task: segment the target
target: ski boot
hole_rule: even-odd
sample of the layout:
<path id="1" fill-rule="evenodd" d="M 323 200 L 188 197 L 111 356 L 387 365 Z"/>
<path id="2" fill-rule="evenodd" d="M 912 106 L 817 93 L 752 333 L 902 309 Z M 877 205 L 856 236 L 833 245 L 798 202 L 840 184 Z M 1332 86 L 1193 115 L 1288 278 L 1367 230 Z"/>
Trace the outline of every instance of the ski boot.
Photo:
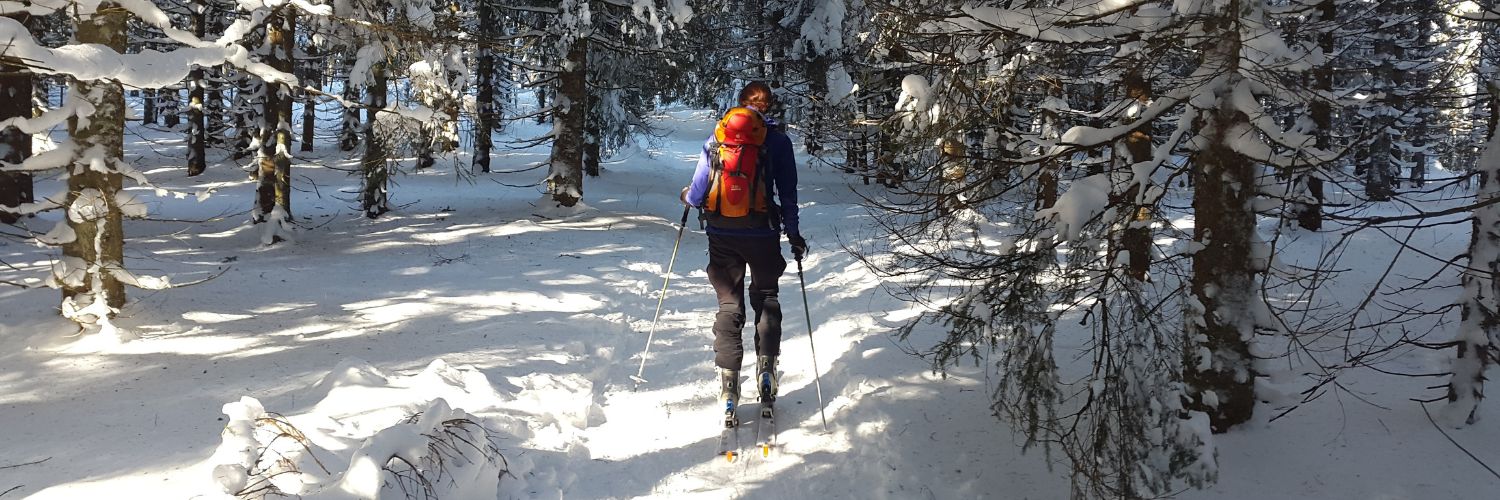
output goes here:
<path id="1" fill-rule="evenodd" d="M 720 400 L 724 402 L 725 406 L 724 423 L 726 428 L 734 428 L 738 423 L 736 409 L 740 396 L 740 391 L 739 370 L 720 369 L 721 391 L 721 396 Z"/>
<path id="2" fill-rule="evenodd" d="M 773 406 L 778 391 L 777 356 L 757 356 L 757 384 L 760 398 L 762 418 L 771 418 L 773 414 Z"/>

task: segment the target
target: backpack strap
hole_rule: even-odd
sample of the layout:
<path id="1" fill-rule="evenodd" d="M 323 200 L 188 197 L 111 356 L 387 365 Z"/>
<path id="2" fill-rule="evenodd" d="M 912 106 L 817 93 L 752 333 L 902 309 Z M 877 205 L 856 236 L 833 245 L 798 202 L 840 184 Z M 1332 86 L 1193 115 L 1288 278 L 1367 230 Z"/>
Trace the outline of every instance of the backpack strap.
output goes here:
<path id="1" fill-rule="evenodd" d="M 722 144 L 715 138 L 708 143 L 707 151 L 709 156 L 710 170 L 707 186 L 701 199 L 699 199 L 697 204 L 699 211 L 700 229 L 705 226 L 711 212 L 708 206 L 709 199 L 715 191 L 715 188 L 723 169 L 723 163 L 719 151 Z"/>

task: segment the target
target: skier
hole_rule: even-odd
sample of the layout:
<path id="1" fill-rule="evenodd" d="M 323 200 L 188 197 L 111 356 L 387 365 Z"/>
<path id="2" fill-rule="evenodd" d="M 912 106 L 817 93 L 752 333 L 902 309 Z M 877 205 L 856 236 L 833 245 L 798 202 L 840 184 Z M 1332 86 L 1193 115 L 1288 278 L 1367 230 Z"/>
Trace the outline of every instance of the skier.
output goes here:
<path id="1" fill-rule="evenodd" d="M 780 234 L 784 231 L 795 257 L 800 260 L 808 247 L 798 229 L 797 174 L 791 140 L 777 121 L 766 116 L 777 101 L 769 85 L 752 81 L 739 92 L 739 107 L 729 111 L 704 146 L 690 185 L 682 190 L 681 199 L 685 204 L 700 209 L 709 241 L 709 261 L 705 270 L 719 302 L 713 327 L 715 363 L 720 370 L 721 400 L 726 406 L 725 427 L 735 426 L 744 348 L 741 335 L 745 319 L 745 274 L 749 266 L 749 304 L 755 313 L 754 345 L 757 357 L 756 377 L 763 417 L 770 418 L 777 388 L 776 364 L 780 349 L 782 313 L 778 298 L 779 280 L 788 264 L 781 253 Z"/>

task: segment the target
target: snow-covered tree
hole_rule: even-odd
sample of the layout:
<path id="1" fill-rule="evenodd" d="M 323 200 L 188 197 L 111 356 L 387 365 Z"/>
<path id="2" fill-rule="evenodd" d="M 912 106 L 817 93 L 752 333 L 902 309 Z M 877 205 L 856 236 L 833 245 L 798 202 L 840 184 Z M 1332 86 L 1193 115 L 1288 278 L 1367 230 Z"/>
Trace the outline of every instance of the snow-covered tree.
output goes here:
<path id="1" fill-rule="evenodd" d="M 1500 208 L 1493 203 L 1500 194 L 1500 132 L 1495 125 L 1495 109 L 1500 106 L 1500 76 L 1495 73 L 1495 68 L 1481 63 L 1476 68 L 1476 81 L 1484 85 L 1491 110 L 1488 127 L 1481 127 L 1488 135 L 1487 141 L 1479 148 L 1480 155 L 1472 170 L 1476 188 L 1470 227 L 1471 237 L 1467 251 L 1468 265 L 1461 268 L 1461 321 L 1455 338 L 1449 345 L 1455 350 L 1446 395 L 1454 413 L 1465 423 L 1474 424 L 1479 418 L 1479 406 L 1485 396 L 1484 389 L 1487 374 L 1500 358 L 1500 281 L 1495 277 L 1500 271 Z M 1491 39 L 1495 25 L 1500 27 L 1500 8 L 1493 1 L 1482 4 L 1469 4 L 1450 12 L 1460 19 L 1489 27 Z M 1476 47 L 1483 60 L 1483 47 Z"/>
<path id="2" fill-rule="evenodd" d="M 634 52 L 654 50 L 661 47 L 665 34 L 690 21 L 696 13 L 686 0 L 660 0 L 653 2 L 638 2 L 623 10 L 622 5 L 596 0 L 562 0 L 504 6 L 524 25 L 532 26 L 526 36 L 541 53 L 518 53 L 507 60 L 527 68 L 536 79 L 527 85 L 537 87 L 538 102 L 543 107 L 536 116 L 552 118 L 553 129 L 543 137 L 532 139 L 532 143 L 551 142 L 552 149 L 546 164 L 548 172 L 543 181 L 545 194 L 561 206 L 572 206 L 582 199 L 586 159 L 592 143 L 604 147 L 615 132 L 643 124 L 640 114 L 631 112 L 631 102 L 644 103 L 652 99 L 651 91 L 623 98 L 611 91 L 627 89 L 652 89 L 647 83 L 638 87 L 600 77 L 591 90 L 591 75 L 603 68 L 608 76 L 611 68 L 626 68 Z M 589 125 L 590 107 L 599 122 Z M 598 126 L 598 133 L 589 134 L 592 126 Z"/>
<path id="3" fill-rule="evenodd" d="M 37 240 L 61 247 L 63 256 L 53 265 L 48 283 L 62 290 L 62 316 L 97 330 L 115 331 L 110 320 L 125 302 L 126 285 L 158 289 L 169 285 L 165 279 L 138 276 L 125 267 L 123 218 L 146 216 L 146 205 L 122 189 L 126 178 L 146 184 L 146 178 L 124 158 L 123 139 L 126 110 L 123 87 L 164 88 L 184 79 L 192 65 L 217 65 L 228 61 L 280 82 L 290 76 L 254 62 L 237 44 L 204 42 L 187 31 L 172 26 L 168 15 L 150 3 L 101 3 L 88 4 L 38 3 L 14 7 L 35 15 L 62 12 L 73 24 L 73 43 L 54 50 L 38 44 L 25 27 L 11 18 L 0 17 L 0 33 L 10 40 L 8 53 L 39 71 L 68 77 L 68 90 L 62 106 L 34 118 L 16 117 L 0 123 L 0 127 L 13 126 L 30 135 L 66 122 L 70 138 L 54 149 L 0 169 L 26 171 L 58 170 L 62 175 L 65 191 L 16 208 L 20 214 L 62 209 L 64 219 Z M 178 46 L 166 53 L 150 50 L 126 55 L 128 18 L 134 16 L 162 32 Z"/>
<path id="4" fill-rule="evenodd" d="M 896 131 L 894 158 L 907 164 L 902 186 L 879 199 L 897 265 L 881 260 L 876 268 L 899 275 L 937 273 L 911 290 L 913 299 L 926 300 L 936 286 L 948 297 L 928 318 L 947 325 L 948 335 L 933 353 L 940 366 L 990 345 L 1001 354 L 995 406 L 1030 442 L 1054 444 L 1067 454 L 1075 472 L 1075 493 L 1092 497 L 1149 497 L 1212 481 L 1217 471 L 1212 433 L 1226 432 L 1256 414 L 1258 380 L 1265 369 L 1255 345 L 1274 341 L 1274 313 L 1261 297 L 1273 259 L 1255 224 L 1270 198 L 1286 192 L 1285 177 L 1314 176 L 1336 155 L 1317 147 L 1305 121 L 1285 125 L 1271 109 L 1304 108 L 1316 94 L 1304 74 L 1322 61 L 1314 42 L 1288 43 L 1279 30 L 1285 17 L 1304 15 L 1309 9 L 1272 9 L 1265 0 L 1146 2 L 1129 3 L 1058 0 L 979 5 L 961 2 L 889 2 L 876 17 L 882 55 L 870 59 L 907 72 L 887 125 Z M 1063 314 L 1079 314 L 1089 326 L 1089 376 L 1075 383 L 1057 377 L 1057 359 L 1077 359 L 1078 353 L 1061 354 L 1053 338 Z M 1192 230 L 1176 230 L 1167 218 L 1191 215 Z"/>
<path id="5" fill-rule="evenodd" d="M 199 175 L 206 171 L 207 163 L 208 124 L 206 111 L 207 103 L 207 69 L 196 65 L 189 74 L 188 89 L 187 175 L 192 176 Z M 208 0 L 194 0 L 186 5 L 190 15 L 191 27 L 194 35 L 201 39 L 206 36 L 209 22 L 210 8 Z"/>
<path id="6" fill-rule="evenodd" d="M 33 76 L 22 61 L 0 61 L 0 120 L 15 118 L 31 118 L 32 112 Z M 10 224 L 19 221 L 17 214 L 6 209 L 34 202 L 33 176 L 28 172 L 0 169 L 0 222 Z M 29 134 L 14 126 L 0 130 L 0 162 L 11 165 L 20 163 L 32 154 L 32 140 Z M 29 14 L 17 14 L 10 17 L 28 28 L 35 25 Z"/>
<path id="7" fill-rule="evenodd" d="M 261 242 L 267 245 L 290 238 L 293 232 L 291 175 L 292 121 L 292 86 L 288 83 L 264 82 L 259 99 L 263 106 L 260 113 L 261 122 L 256 161 L 257 188 L 255 208 L 252 213 L 252 220 L 261 226 Z M 264 27 L 265 38 L 258 52 L 265 63 L 276 70 L 290 74 L 294 68 L 294 45 L 297 9 L 288 3 L 267 6 L 269 10 Z"/>

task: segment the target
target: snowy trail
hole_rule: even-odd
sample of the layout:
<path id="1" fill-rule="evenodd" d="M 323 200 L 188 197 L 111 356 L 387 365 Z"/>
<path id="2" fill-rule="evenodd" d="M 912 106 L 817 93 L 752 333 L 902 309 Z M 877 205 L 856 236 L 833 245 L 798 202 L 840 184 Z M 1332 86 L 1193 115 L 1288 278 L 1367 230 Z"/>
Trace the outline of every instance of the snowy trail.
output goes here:
<path id="1" fill-rule="evenodd" d="M 785 448 L 772 461 L 752 460 L 727 466 L 711 453 L 715 436 L 710 342 L 711 294 L 703 275 L 705 240 L 693 220 L 682 246 L 646 376 L 653 382 L 634 392 L 632 383 L 681 211 L 672 186 L 684 184 L 713 117 L 696 110 L 668 115 L 669 139 L 652 159 L 639 152 L 606 166 L 605 176 L 586 185 L 589 208 L 567 211 L 538 206 L 534 193 L 457 180 L 450 170 L 408 174 L 398 180 L 395 203 L 410 205 L 376 221 L 359 218 L 344 200 L 358 181 L 313 165 L 350 163 L 338 153 L 317 152 L 298 173 L 317 194 L 294 205 L 306 229 L 295 245 L 262 248 L 237 216 L 193 228 L 165 222 L 133 222 L 131 256 L 166 274 L 200 276 L 228 267 L 223 276 L 194 287 L 137 295 L 120 322 L 144 338 L 124 344 L 51 341 L 64 326 L 47 313 L 53 293 L 5 291 L 4 342 L 17 347 L 0 354 L 6 369 L 0 420 L 8 424 L 0 465 L 51 457 L 52 467 L 0 471 L 0 485 L 23 484 L 30 498 L 81 498 L 125 489 L 186 497 L 208 490 L 208 459 L 223 424 L 219 407 L 243 394 L 254 395 L 269 409 L 290 414 L 309 410 L 319 397 L 310 387 L 343 359 L 358 358 L 388 373 L 417 373 L 433 359 L 480 368 L 509 401 L 484 413 L 527 416 L 531 434 L 509 449 L 530 461 L 527 494 L 593 498 L 695 494 L 716 498 L 754 492 L 900 497 L 905 488 L 921 487 L 889 472 L 936 466 L 902 463 L 902 450 L 919 451 L 926 444 L 899 440 L 932 433 L 885 421 L 916 416 L 867 408 L 901 392 L 884 389 L 896 375 L 924 378 L 925 364 L 896 351 L 868 312 L 886 307 L 874 279 L 839 248 L 835 236 L 858 212 L 841 176 L 809 169 L 802 174 L 806 231 L 815 249 L 806 264 L 830 433 L 820 431 L 800 295 L 793 271 L 781 283 L 787 310 L 781 426 Z M 251 185 L 230 165 L 217 165 L 205 179 L 188 180 L 169 167 L 152 171 L 158 183 L 191 192 L 204 181 L 219 188 L 206 204 L 163 199 L 156 209 L 165 218 L 192 219 L 231 212 L 248 202 Z M 6 249 L 6 261 L 45 265 L 44 251 Z M 854 470 L 879 481 L 838 479 Z"/>
<path id="2" fill-rule="evenodd" d="M 503 451 L 516 468 L 506 498 L 1063 498 L 1068 492 L 1066 468 L 1049 471 L 1039 450 L 1023 455 L 1010 432 L 990 415 L 985 363 L 955 367 L 944 380 L 905 350 L 930 346 L 940 329 L 924 325 L 907 348 L 889 337 L 895 320 L 909 316 L 909 305 L 887 296 L 872 273 L 840 247 L 867 237 L 870 226 L 846 175 L 804 164 L 801 185 L 804 231 L 813 248 L 805 267 L 828 430 L 821 425 L 807 330 L 793 264 L 781 283 L 785 335 L 779 424 L 783 447 L 768 460 L 753 454 L 732 465 L 714 454 L 718 431 L 710 332 L 714 299 L 704 276 L 706 240 L 692 219 L 678 258 L 642 386 L 633 383 L 682 211 L 676 199 L 713 117 L 706 111 L 675 111 L 662 117 L 666 136 L 653 152 L 631 151 L 585 184 L 585 208 L 552 209 L 531 190 L 502 187 L 482 176 L 469 183 L 444 161 L 437 170 L 401 176 L 392 193 L 400 209 L 378 220 L 363 219 L 347 201 L 358 180 L 319 165 L 348 167 L 354 160 L 328 150 L 302 159 L 295 212 L 305 228 L 297 244 L 262 247 L 240 214 L 200 224 L 132 220 L 127 226 L 129 259 L 135 267 L 185 280 L 224 274 L 197 286 L 135 295 L 119 322 L 143 338 L 123 344 L 62 337 L 54 290 L 0 290 L 0 466 L 51 458 L 42 464 L 0 470 L 0 490 L 20 498 L 168 498 L 214 498 L 210 460 L 224 424 L 220 406 L 248 395 L 287 415 L 314 415 L 326 393 L 315 386 L 346 360 L 359 359 L 393 378 L 417 376 L 439 359 L 455 369 L 473 366 L 499 396 L 469 411 L 504 425 Z M 1278 428 L 1254 427 L 1222 437 L 1220 484 L 1181 498 L 1458 498 L 1483 488 L 1449 446 L 1405 400 L 1423 381 L 1381 382 L 1364 393 L 1392 407 L 1388 411 L 1324 398 Z M 244 210 L 253 188 L 233 165 L 212 165 L 205 179 L 186 180 L 177 166 L 152 169 L 153 181 L 191 193 L 207 182 L 218 190 L 207 202 L 156 198 L 152 210 L 164 219 L 197 220 Z M 13 244 L 0 246 L 0 257 L 25 272 L 0 270 L 6 280 L 33 276 L 49 264 L 49 251 Z M 1500 435 L 1490 420 L 1479 426 L 1450 432 L 1466 443 L 1494 442 Z M 500 168 L 520 168 L 539 158 L 534 150 L 506 157 Z M 535 182 L 533 173 L 494 174 L 495 180 L 516 184 Z M 176 160 L 148 155 L 143 162 L 170 166 Z M 152 147 L 173 152 L 175 136 Z M 519 127 L 509 132 L 522 137 L 540 129 Z"/>

